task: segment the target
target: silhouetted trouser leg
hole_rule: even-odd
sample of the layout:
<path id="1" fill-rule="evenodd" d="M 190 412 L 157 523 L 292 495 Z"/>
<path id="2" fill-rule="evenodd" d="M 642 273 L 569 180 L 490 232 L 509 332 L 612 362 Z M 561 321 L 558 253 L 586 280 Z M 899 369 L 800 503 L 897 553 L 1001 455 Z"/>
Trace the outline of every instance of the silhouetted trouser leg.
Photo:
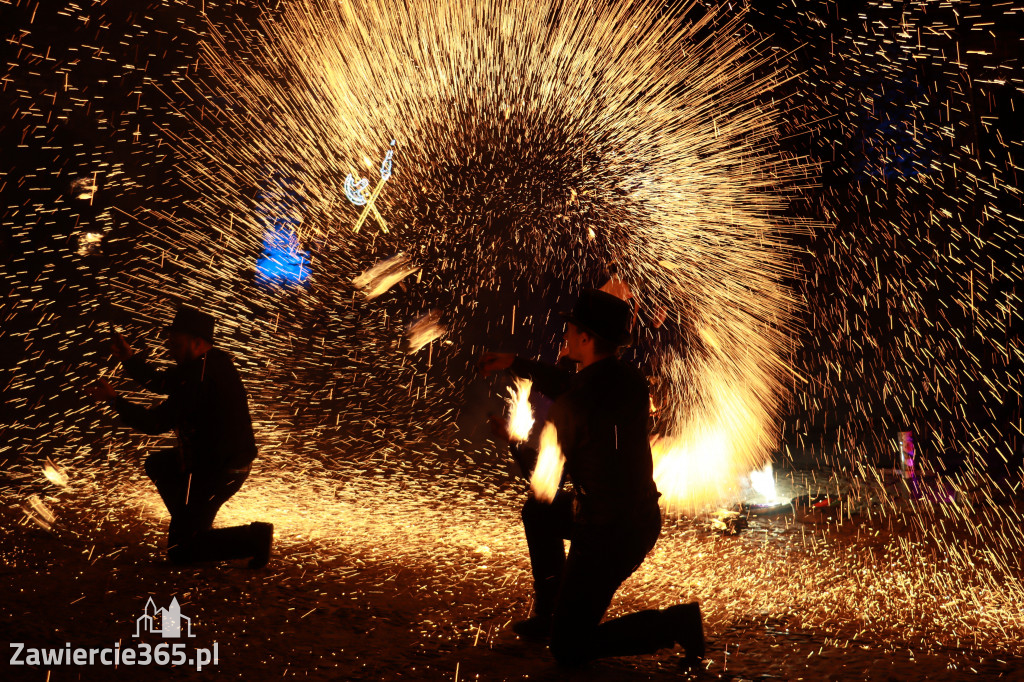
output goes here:
<path id="1" fill-rule="evenodd" d="M 531 562 L 535 592 L 534 610 L 537 615 L 550 617 L 553 613 L 560 580 L 566 560 L 564 541 L 570 537 L 572 529 L 573 495 L 560 490 L 551 504 L 541 502 L 530 496 L 521 511 Z"/>
<path id="2" fill-rule="evenodd" d="M 661 610 L 646 610 L 601 623 L 602 618 L 616 590 L 640 565 L 657 540 L 661 524 L 660 512 L 655 501 L 630 517 L 616 523 L 595 525 L 577 524 L 573 527 L 570 550 L 563 571 L 554 611 L 551 642 L 552 653 L 561 664 L 575 665 L 600 657 L 644 654 L 674 646 L 675 640 L 667 616 Z"/>
<path id="3" fill-rule="evenodd" d="M 212 525 L 221 506 L 241 487 L 248 475 L 223 472 L 182 472 L 176 449 L 158 451 L 147 458 L 145 465 L 146 473 L 155 484 L 171 516 L 168 532 L 168 558 L 175 562 L 210 561 L 252 557 L 257 551 L 257 538 L 251 526 L 212 529 Z"/>

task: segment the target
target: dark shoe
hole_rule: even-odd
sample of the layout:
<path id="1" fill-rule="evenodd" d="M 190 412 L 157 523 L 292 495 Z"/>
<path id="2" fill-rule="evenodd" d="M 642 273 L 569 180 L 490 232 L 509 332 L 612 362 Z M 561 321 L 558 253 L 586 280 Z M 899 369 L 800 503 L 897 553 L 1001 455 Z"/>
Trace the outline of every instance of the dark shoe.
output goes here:
<path id="1" fill-rule="evenodd" d="M 551 616 L 536 615 L 528 619 L 516 622 L 511 626 L 514 632 L 525 639 L 538 641 L 546 639 L 550 636 L 552 620 Z"/>
<path id="2" fill-rule="evenodd" d="M 697 602 L 677 605 L 665 609 L 665 613 L 670 619 L 669 626 L 675 641 L 685 648 L 686 654 L 685 662 L 692 667 L 697 666 L 704 657 L 706 652 L 702 618 L 700 608 Z"/>
<path id="3" fill-rule="evenodd" d="M 273 541 L 273 525 L 268 523 L 259 522 L 249 524 L 255 538 L 254 542 L 256 549 L 253 556 L 248 563 L 248 567 L 252 569 L 260 569 L 268 564 L 271 553 L 271 549 Z"/>
<path id="4" fill-rule="evenodd" d="M 166 553 L 166 558 L 168 563 L 175 566 L 185 566 L 193 563 L 193 556 L 184 547 L 178 546 L 169 547 Z"/>

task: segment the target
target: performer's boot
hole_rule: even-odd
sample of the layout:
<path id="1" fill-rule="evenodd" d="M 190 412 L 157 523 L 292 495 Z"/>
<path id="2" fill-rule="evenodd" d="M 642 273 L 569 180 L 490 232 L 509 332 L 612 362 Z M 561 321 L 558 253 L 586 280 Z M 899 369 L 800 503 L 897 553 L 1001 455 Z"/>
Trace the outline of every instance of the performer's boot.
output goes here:
<path id="1" fill-rule="evenodd" d="M 669 628 L 676 642 L 683 646 L 686 652 L 685 663 L 691 667 L 696 666 L 704 657 L 706 651 L 701 611 L 698 602 L 676 605 L 663 610 L 669 621 Z"/>
<path id="2" fill-rule="evenodd" d="M 513 624 L 512 630 L 525 639 L 536 640 L 542 640 L 550 637 L 555 602 L 557 595 L 559 576 L 551 576 L 542 580 L 535 585 L 534 615 L 528 619 L 519 621 Z"/>
<path id="3" fill-rule="evenodd" d="M 273 539 L 273 525 L 268 523 L 260 522 L 255 522 L 250 525 L 255 541 L 255 551 L 247 566 L 252 569 L 259 569 L 264 567 L 269 561 L 271 554 Z"/>
<path id="4" fill-rule="evenodd" d="M 266 523 L 257 522 L 246 525 L 226 528 L 216 528 L 196 535 L 193 540 L 182 545 L 177 553 L 177 561 L 199 562 L 204 561 L 221 561 L 245 558 L 250 558 L 249 568 L 260 568 L 266 565 L 269 560 L 273 538 L 273 525 Z M 168 556 L 174 561 L 176 560 L 169 551 Z"/>

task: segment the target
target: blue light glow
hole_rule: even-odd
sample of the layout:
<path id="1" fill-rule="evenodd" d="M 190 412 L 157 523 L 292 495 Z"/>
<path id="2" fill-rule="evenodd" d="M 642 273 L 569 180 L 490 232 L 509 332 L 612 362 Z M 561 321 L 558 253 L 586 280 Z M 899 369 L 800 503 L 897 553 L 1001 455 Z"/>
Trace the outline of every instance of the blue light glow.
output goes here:
<path id="1" fill-rule="evenodd" d="M 299 285 L 307 281 L 312 272 L 309 263 L 309 252 L 302 249 L 297 227 L 302 223 L 301 209 L 306 202 L 293 186 L 295 179 L 274 173 L 260 197 L 262 204 L 257 211 L 260 223 L 265 226 L 262 255 L 256 262 L 257 280 L 265 284 L 280 286 Z"/>

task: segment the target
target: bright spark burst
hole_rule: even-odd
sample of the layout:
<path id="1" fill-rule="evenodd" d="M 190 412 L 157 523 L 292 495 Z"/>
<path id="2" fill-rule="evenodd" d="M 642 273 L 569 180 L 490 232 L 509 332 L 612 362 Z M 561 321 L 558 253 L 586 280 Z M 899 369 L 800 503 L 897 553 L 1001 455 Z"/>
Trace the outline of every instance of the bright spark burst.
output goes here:
<path id="1" fill-rule="evenodd" d="M 199 96 L 213 105 L 200 116 L 183 108 L 197 132 L 177 140 L 203 216 L 227 239 L 214 248 L 237 263 L 253 241 L 248 191 L 269 158 L 291 169 L 308 207 L 298 228 L 300 243 L 318 243 L 341 259 L 314 267 L 319 289 L 312 296 L 295 295 L 295 313 L 311 314 L 345 293 L 338 275 L 383 251 L 399 249 L 425 264 L 420 279 L 392 315 L 405 316 L 412 300 L 442 312 L 456 347 L 439 360 L 447 380 L 429 391 L 434 407 L 418 416 L 431 421 L 472 375 L 467 358 L 480 337 L 479 327 L 506 317 L 509 307 L 583 288 L 587 272 L 614 259 L 646 314 L 669 310 L 664 334 L 644 339 L 658 356 L 656 389 L 666 404 L 660 428 L 666 438 L 688 441 L 719 433 L 715 451 L 685 448 L 673 460 L 676 479 L 690 468 L 684 460 L 698 458 L 708 477 L 667 486 L 665 500 L 672 510 L 694 510 L 735 483 L 736 477 L 767 461 L 780 436 L 779 420 L 792 379 L 789 321 L 796 306 L 782 280 L 794 271 L 785 243 L 792 226 L 783 218 L 784 188 L 799 176 L 800 167 L 776 153 L 780 108 L 769 95 L 786 77 L 744 27 L 742 14 L 724 15 L 682 7 L 663 12 L 658 4 L 566 2 L 405 3 L 400 9 L 374 2 L 330 3 L 296 0 L 262 25 L 259 35 L 213 27 L 204 54 L 205 76 Z M 387 235 L 352 234 L 347 203 L 356 160 L 374 157 L 395 138 L 401 147 L 402 172 L 388 179 L 388 192 L 376 202 L 392 229 Z M 535 314 L 519 325 L 542 333 L 544 320 Z M 246 114 L 269 107 L 270 115 Z"/>

